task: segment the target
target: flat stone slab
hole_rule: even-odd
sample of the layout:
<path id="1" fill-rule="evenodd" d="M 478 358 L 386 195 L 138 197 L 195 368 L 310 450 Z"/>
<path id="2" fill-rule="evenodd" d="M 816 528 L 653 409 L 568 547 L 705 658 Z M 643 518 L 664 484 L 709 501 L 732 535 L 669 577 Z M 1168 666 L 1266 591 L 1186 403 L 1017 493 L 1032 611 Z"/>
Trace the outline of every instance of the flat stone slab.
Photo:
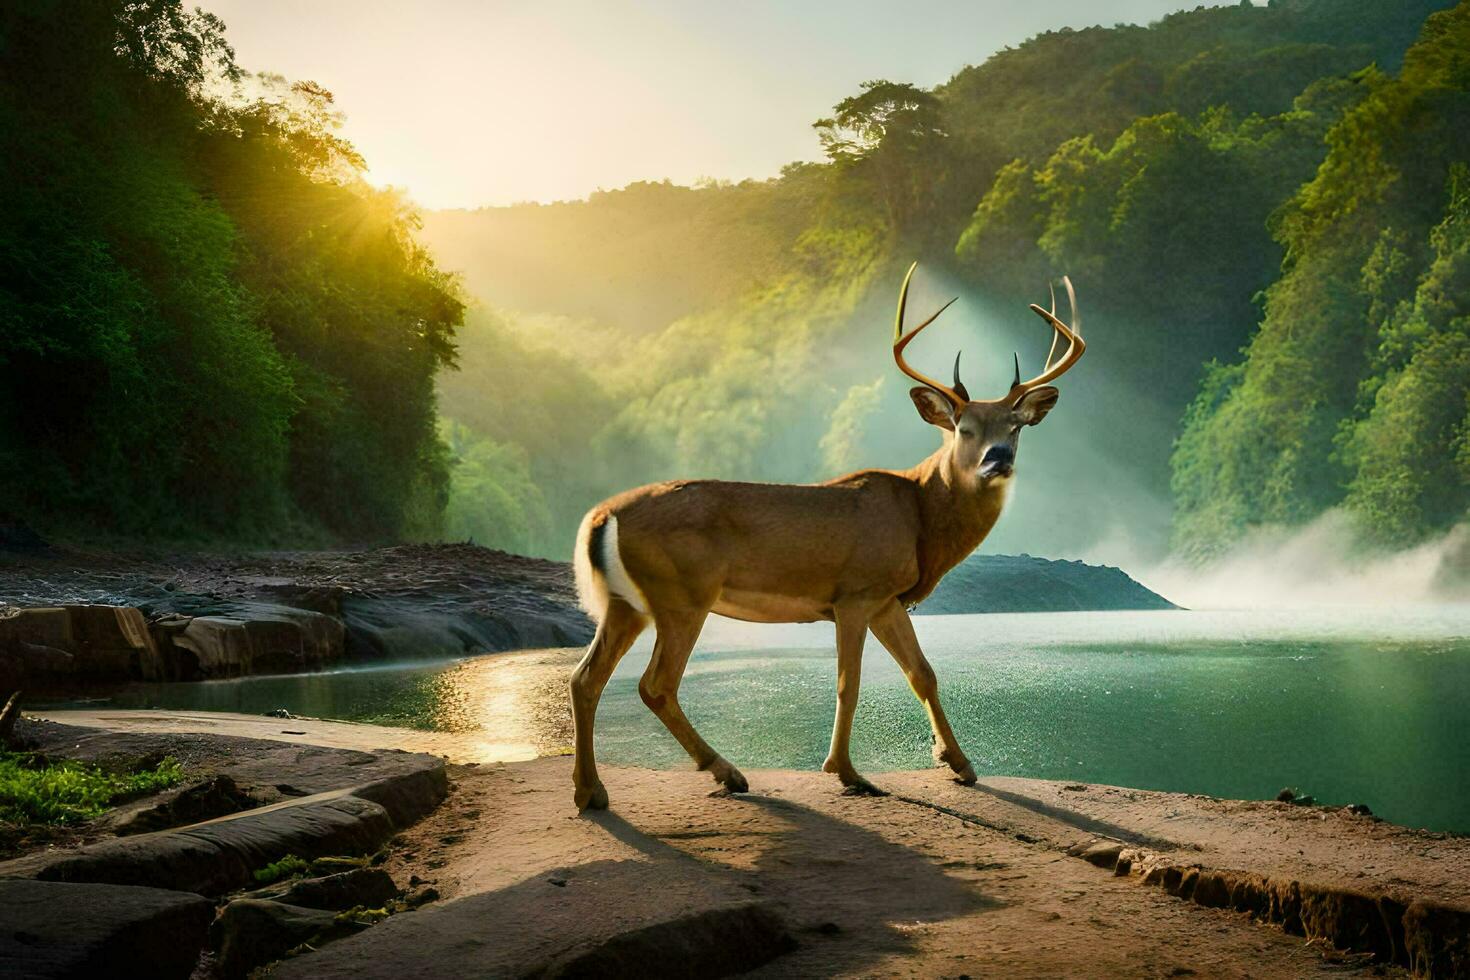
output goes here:
<path id="1" fill-rule="evenodd" d="M 610 860 L 528 878 L 515 885 L 394 916 L 364 932 L 276 965 L 271 976 L 304 980 L 359 980 L 363 976 L 503 976 L 655 978 L 664 977 L 724 976 L 758 967 L 795 947 L 783 917 L 736 884 L 691 865 L 675 880 L 655 866 L 636 861 Z"/>
<path id="2" fill-rule="evenodd" d="M 163 712 L 119 711 L 98 713 L 58 712 L 77 724 L 55 722 L 49 714 L 27 722 L 26 735 L 36 740 L 40 751 L 50 756 L 98 763 L 112 757 L 173 756 L 187 769 L 226 776 L 257 801 L 268 804 L 346 788 L 385 807 L 399 826 L 418 818 L 443 799 L 447 788 L 443 757 L 423 750 L 408 731 L 407 747 L 383 748 L 383 744 L 396 744 L 400 730 L 348 723 L 238 715 L 221 715 Z M 140 806 L 119 808 L 119 817 L 124 817 Z M 313 738 L 325 727 L 329 735 L 320 743 Z M 331 739 L 330 731 L 341 729 L 344 737 Z M 239 737 L 232 732 L 242 729 L 255 737 Z"/>
<path id="3" fill-rule="evenodd" d="M 281 802 L 178 828 L 108 839 L 70 851 L 44 852 L 0 864 L 0 878 L 32 878 L 50 881 L 153 885 L 211 895 L 248 885 L 253 871 L 290 853 L 306 858 L 340 854 L 362 854 L 377 849 L 397 831 L 431 812 L 448 794 L 444 760 L 432 755 L 391 750 L 361 751 L 223 739 L 214 748 L 239 754 L 220 769 L 243 786 L 272 788 Z M 168 752 L 177 741 L 155 734 L 122 734 L 73 729 L 52 735 L 52 744 L 71 757 L 98 758 L 117 753 Z"/>
<path id="4" fill-rule="evenodd" d="M 56 980 L 146 975 L 161 980 L 191 976 L 215 912 L 211 902 L 196 895 L 156 888 L 87 883 L 79 884 L 27 880 L 0 880 L 0 977 Z"/>
<path id="5" fill-rule="evenodd" d="M 70 851 L 35 855 L 0 864 L 0 877 L 30 877 L 45 881 L 149 884 L 206 895 L 218 894 L 250 884 L 253 871 L 290 853 L 307 859 L 338 854 L 359 854 L 373 851 L 394 834 L 395 826 L 383 807 L 340 790 L 176 829 L 107 840 Z"/>

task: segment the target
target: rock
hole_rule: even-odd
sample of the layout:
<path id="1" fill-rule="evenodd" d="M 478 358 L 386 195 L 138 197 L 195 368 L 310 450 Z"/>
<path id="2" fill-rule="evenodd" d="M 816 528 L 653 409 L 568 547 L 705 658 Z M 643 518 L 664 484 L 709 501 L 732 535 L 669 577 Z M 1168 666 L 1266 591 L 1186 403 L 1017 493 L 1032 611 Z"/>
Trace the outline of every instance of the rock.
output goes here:
<path id="1" fill-rule="evenodd" d="M 127 836 L 191 824 L 251 809 L 259 805 L 251 796 L 240 789 L 231 777 L 221 774 L 209 780 L 185 788 L 153 806 L 136 812 L 116 826 L 115 831 L 118 836 Z"/>
<path id="2" fill-rule="evenodd" d="M 1323 887 L 1301 883 L 1300 918 L 1304 934 L 1309 938 L 1320 938 L 1343 950 L 1368 951 L 1384 962 L 1392 962 L 1403 945 L 1403 905 L 1384 898 L 1336 886 Z M 1454 975 L 1434 973 L 1429 976 Z"/>
<path id="3" fill-rule="evenodd" d="M 1470 911 L 1424 901 L 1416 901 L 1409 905 L 1403 915 L 1405 958 L 1415 976 L 1440 977 L 1470 977 Z"/>
<path id="4" fill-rule="evenodd" d="M 293 583 L 274 583 L 261 586 L 260 593 L 283 605 L 312 611 L 340 619 L 342 614 L 342 600 L 350 591 L 342 586 L 330 585 L 304 586 Z"/>
<path id="5" fill-rule="evenodd" d="M 316 909 L 344 910 L 359 906 L 367 908 L 380 908 L 400 893 L 390 874 L 378 868 L 355 868 L 351 870 L 322 877 L 296 880 L 277 895 L 265 896 L 285 904 Z"/>
<path id="6" fill-rule="evenodd" d="M 418 602 L 352 595 L 343 601 L 343 620 L 347 633 L 347 657 L 354 662 L 414 659 L 434 660 L 455 658 L 470 654 L 535 646 L 571 645 L 566 639 L 554 640 L 550 632 L 537 635 L 541 643 L 532 642 L 516 624 L 491 615 L 436 608 Z"/>
<path id="7" fill-rule="evenodd" d="M 245 813 L 179 830 L 172 833 L 211 841 L 224 851 L 241 856 L 252 870 L 266 865 L 288 854 L 295 854 L 308 860 L 331 854 L 362 854 L 374 851 L 393 834 L 395 828 L 387 812 L 375 803 L 350 795 L 325 798 L 307 798 L 299 802 Z"/>
<path id="8" fill-rule="evenodd" d="M 4 664 L 6 676 L 0 678 L 8 688 L 19 687 L 22 680 L 43 685 L 61 680 L 76 682 L 113 682 L 134 679 L 161 679 L 162 661 L 140 610 L 131 607 L 103 605 L 68 605 L 52 607 L 7 608 L 0 612 L 0 661 Z"/>
<path id="9" fill-rule="evenodd" d="M 222 851 L 214 842 L 171 832 L 159 832 L 107 840 L 71 851 L 37 854 L 0 865 L 0 874 L 29 876 L 43 881 L 66 882 L 92 882 L 123 885 L 150 885 L 207 895 L 223 893 L 248 883 L 252 868 L 239 855 Z"/>
<path id="10" fill-rule="evenodd" d="M 188 978 L 195 968 L 214 911 L 211 903 L 200 896 L 155 888 L 97 884 L 75 884 L 26 880 L 2 880 L 0 886 L 0 972 L 5 977 L 56 978 L 136 977 L 163 980 Z"/>
<path id="11" fill-rule="evenodd" d="M 278 708 L 265 712 L 265 716 L 290 720 L 294 717 L 288 709 L 284 708 Z"/>
<path id="12" fill-rule="evenodd" d="M 1290 933 L 1323 941 L 1341 950 L 1372 954 L 1376 963 L 1406 965 L 1415 976 L 1470 976 L 1470 910 L 1419 900 L 1407 904 L 1392 896 L 1365 892 L 1330 884 L 1318 884 L 1242 871 L 1154 865 L 1143 876 L 1143 884 L 1162 887 L 1166 892 L 1204 906 L 1246 912 L 1259 921 L 1277 923 Z"/>
<path id="13" fill-rule="evenodd" d="M 378 756 L 384 760 L 384 768 L 391 761 L 398 761 L 402 768 L 388 776 L 360 786 L 353 791 L 355 796 L 372 801 L 384 807 L 398 826 L 403 827 L 412 824 L 434 810 L 447 798 L 450 789 L 444 759 L 419 753 L 407 753 L 384 751 Z"/>
<path id="14" fill-rule="evenodd" d="M 326 910 L 303 908 L 262 899 L 240 899 L 228 904 L 209 929 L 210 945 L 217 953 L 216 965 L 220 975 L 226 978 L 242 977 L 251 969 L 277 959 L 302 944 L 320 942 L 362 928 L 355 923 L 338 920 L 336 913 Z"/>
<path id="15" fill-rule="evenodd" d="M 403 900 L 403 905 L 409 909 L 416 909 L 426 904 L 439 900 L 440 894 L 434 886 L 421 886 L 409 893 Z"/>
<path id="16" fill-rule="evenodd" d="M 15 742 L 14 730 L 15 724 L 20 716 L 21 691 L 15 691 L 8 699 L 0 713 L 0 746 L 13 747 Z"/>
<path id="17" fill-rule="evenodd" d="M 1179 608 L 1133 579 L 1116 567 L 1089 565 L 1079 561 L 1052 560 L 1024 555 L 1014 556 L 977 554 L 969 557 L 949 573 L 915 611 L 920 614 L 1117 610 L 1162 610 Z"/>
<path id="18" fill-rule="evenodd" d="M 187 680 L 244 676 L 255 674 L 316 671 L 340 662 L 344 649 L 344 628 L 340 621 L 321 613 L 263 602 L 231 601 L 210 603 L 210 614 L 190 616 L 177 610 L 191 608 L 188 604 L 179 605 L 169 614 L 155 620 L 154 631 L 171 679 Z"/>
<path id="19" fill-rule="evenodd" d="M 777 912 L 764 903 L 749 903 L 710 909 L 620 933 L 592 947 L 573 952 L 537 972 L 538 976 L 553 978 L 627 978 L 631 980 L 652 980 L 656 978 L 719 977 L 748 972 L 797 947 Z"/>
<path id="20" fill-rule="evenodd" d="M 1116 841 L 1100 840 L 1089 845 L 1080 851 L 1077 856 L 1094 865 L 1109 870 L 1113 870 L 1117 864 L 1123 848 L 1122 844 Z"/>
<path id="21" fill-rule="evenodd" d="M 178 829 L 107 840 L 68 852 L 45 853 L 0 864 L 0 875 L 27 876 L 49 881 L 100 882 L 115 884 L 153 884 L 206 895 L 219 894 L 251 884 L 253 871 L 292 853 L 310 860 L 327 854 L 370 853 L 395 833 L 391 818 L 380 805 L 342 792 L 249 811 Z"/>

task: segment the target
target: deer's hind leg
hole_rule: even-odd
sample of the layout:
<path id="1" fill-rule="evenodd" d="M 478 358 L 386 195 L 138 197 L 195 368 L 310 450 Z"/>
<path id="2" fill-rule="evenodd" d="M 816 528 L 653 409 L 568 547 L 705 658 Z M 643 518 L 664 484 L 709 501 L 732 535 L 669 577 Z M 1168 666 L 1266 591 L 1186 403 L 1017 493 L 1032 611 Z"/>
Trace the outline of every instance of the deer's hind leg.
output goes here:
<path id="1" fill-rule="evenodd" d="M 650 662 L 640 682 L 639 689 L 642 700 L 665 725 L 692 758 L 698 769 L 708 772 L 730 792 L 745 792 L 749 789 L 745 777 L 709 745 L 698 733 L 683 712 L 678 700 L 678 692 L 688 661 L 708 613 L 707 610 L 658 613 L 655 619 L 657 637 Z"/>
<path id="2" fill-rule="evenodd" d="M 593 733 L 596 710 L 603 690 L 615 667 L 648 622 L 644 617 L 621 599 L 613 598 L 584 657 L 572 674 L 569 687 L 575 734 L 575 756 L 573 774 L 577 809 L 605 809 L 608 805 L 608 796 L 596 770 Z"/>

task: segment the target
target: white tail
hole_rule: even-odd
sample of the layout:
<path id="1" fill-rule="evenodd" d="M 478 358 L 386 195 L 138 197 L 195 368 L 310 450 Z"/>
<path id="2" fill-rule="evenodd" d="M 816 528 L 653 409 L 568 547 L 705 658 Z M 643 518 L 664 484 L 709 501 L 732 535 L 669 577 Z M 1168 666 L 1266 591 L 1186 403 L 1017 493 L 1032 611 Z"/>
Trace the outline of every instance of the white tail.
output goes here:
<path id="1" fill-rule="evenodd" d="M 611 595 L 620 598 L 640 614 L 647 615 L 649 610 L 642 592 L 629 575 L 619 552 L 617 518 L 594 509 L 586 515 L 579 529 L 575 545 L 574 568 L 579 604 L 596 623 L 602 624 Z"/>
<path id="2" fill-rule="evenodd" d="M 594 513 L 589 511 L 581 523 L 576 537 L 573 562 L 577 595 L 580 606 L 600 626 L 605 614 L 609 598 L 606 582 L 594 566 L 590 550 Z"/>

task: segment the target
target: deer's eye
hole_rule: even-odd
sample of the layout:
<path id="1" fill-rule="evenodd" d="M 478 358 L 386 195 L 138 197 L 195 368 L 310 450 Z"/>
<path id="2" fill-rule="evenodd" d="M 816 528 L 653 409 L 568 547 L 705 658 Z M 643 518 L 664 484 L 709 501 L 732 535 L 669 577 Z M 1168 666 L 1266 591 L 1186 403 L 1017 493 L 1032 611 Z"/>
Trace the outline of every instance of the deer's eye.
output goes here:
<path id="1" fill-rule="evenodd" d="M 959 435 L 964 438 L 974 438 L 976 434 L 975 430 L 971 429 L 961 428 L 959 431 Z"/>

